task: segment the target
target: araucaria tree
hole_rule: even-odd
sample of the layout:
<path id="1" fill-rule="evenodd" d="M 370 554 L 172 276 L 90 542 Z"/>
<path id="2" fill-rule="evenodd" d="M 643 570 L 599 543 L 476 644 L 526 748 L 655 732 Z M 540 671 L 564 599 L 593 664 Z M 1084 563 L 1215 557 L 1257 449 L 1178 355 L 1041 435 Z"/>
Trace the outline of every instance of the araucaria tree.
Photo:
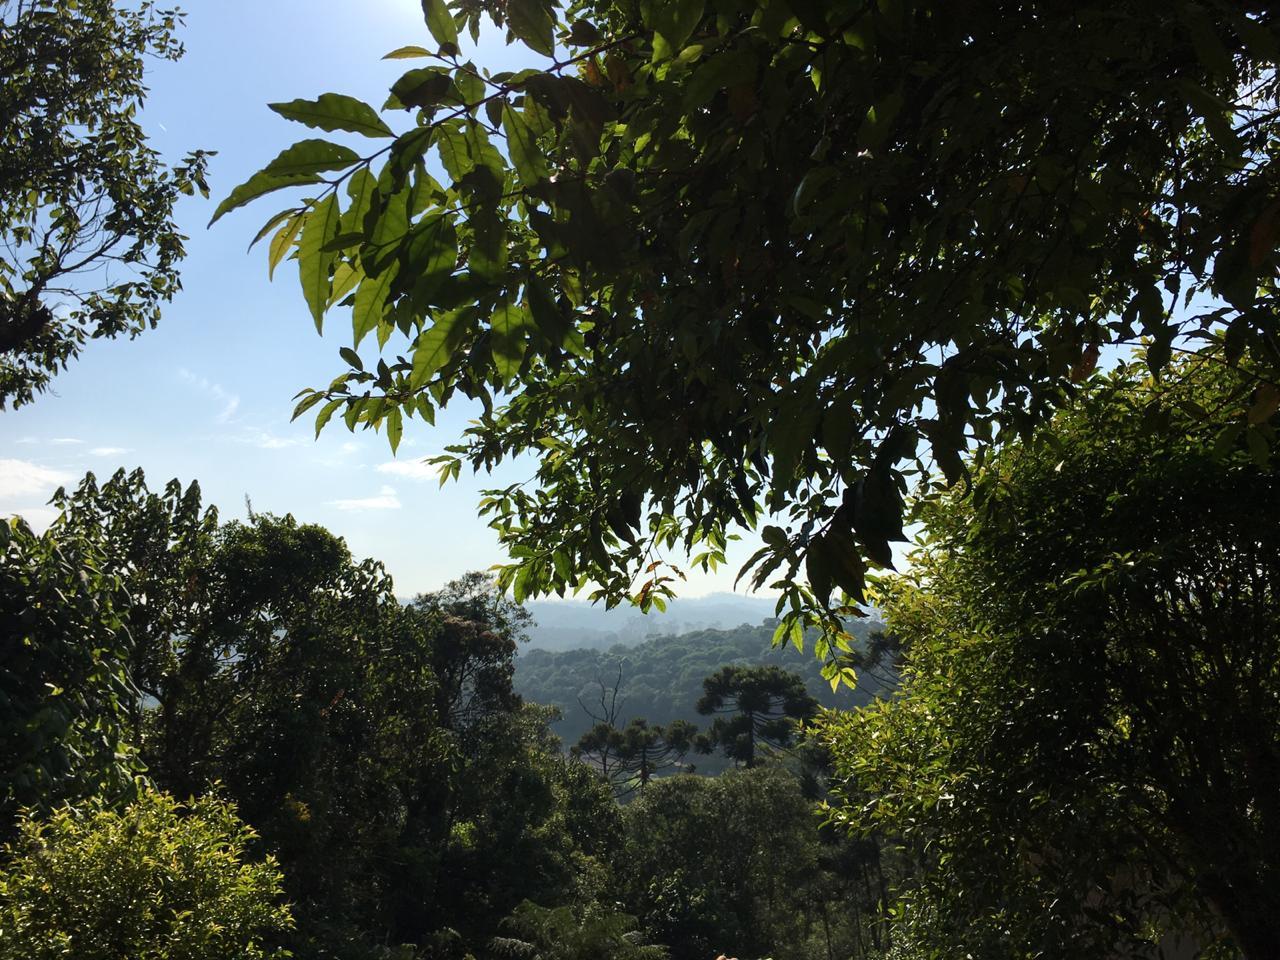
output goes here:
<path id="1" fill-rule="evenodd" d="M 699 738 L 698 748 L 704 752 L 719 749 L 729 758 L 746 767 L 755 767 L 761 747 L 789 747 L 794 741 L 798 722 L 810 719 L 818 712 L 818 702 L 807 693 L 803 680 L 798 676 L 775 666 L 740 667 L 727 666 L 704 680 L 704 694 L 697 703 L 698 713 L 705 715 L 719 714 L 704 737 Z"/>
<path id="2" fill-rule="evenodd" d="M 666 725 L 650 725 L 644 718 L 635 718 L 625 728 L 619 729 L 608 723 L 598 723 L 571 748 L 572 755 L 597 769 L 620 796 L 636 790 L 643 790 L 657 774 L 679 764 L 695 745 L 696 727 L 687 721 L 676 720 Z"/>
<path id="3" fill-rule="evenodd" d="M 130 3 L 107 0 L 0 0 L 0 195 L 0 408 L 30 402 L 91 338 L 135 335 L 156 324 L 161 306 L 180 288 L 177 267 L 184 255 L 183 242 L 172 215 L 180 194 L 206 193 L 204 151 L 196 151 L 172 168 L 166 167 L 148 143 L 136 115 L 146 93 L 144 70 L 147 58 L 176 60 L 183 52 L 174 34 L 181 15 L 150 2 Z"/>
<path id="4" fill-rule="evenodd" d="M 1155 370 L 1177 349 L 1214 348 L 1230 364 L 1252 345 L 1261 404 L 1276 403 L 1275 283 L 1280 206 L 1274 162 L 1280 138 L 1279 14 L 1259 0 L 1043 0 L 962 5 L 944 0 L 640 0 L 582 0 L 562 11 L 554 0 L 423 0 L 430 46 L 406 46 L 388 55 L 419 60 L 393 86 L 384 112 L 337 93 L 272 105 L 289 120 L 369 138 L 367 148 L 312 137 L 294 144 L 220 204 L 219 216 L 265 193 L 297 185 L 304 193 L 268 224 L 272 264 L 295 252 L 304 295 L 317 325 L 350 309 L 353 343 L 341 351 L 348 368 L 324 388 L 304 391 L 296 412 L 385 431 L 394 449 L 410 416 L 428 420 L 458 395 L 480 400 L 483 412 L 439 464 L 445 477 L 524 454 L 538 458 L 536 483 L 493 490 L 482 503 L 513 560 L 501 577 L 518 597 L 597 584 L 608 599 L 660 600 L 679 577 L 662 564 L 664 548 L 688 549 L 703 567 L 720 561 L 729 529 L 775 515 L 749 568 L 781 591 L 782 635 L 819 622 L 838 643 L 844 601 L 862 596 L 866 563 L 885 565 L 902 528 L 904 488 L 932 465 L 955 480 L 968 450 L 1026 432 L 1069 396 L 1106 346 L 1148 338 Z M 545 61 L 543 68 L 491 74 L 460 53 L 460 27 L 476 36 L 487 15 Z M 383 356 L 375 365 L 357 353 L 371 334 Z"/>

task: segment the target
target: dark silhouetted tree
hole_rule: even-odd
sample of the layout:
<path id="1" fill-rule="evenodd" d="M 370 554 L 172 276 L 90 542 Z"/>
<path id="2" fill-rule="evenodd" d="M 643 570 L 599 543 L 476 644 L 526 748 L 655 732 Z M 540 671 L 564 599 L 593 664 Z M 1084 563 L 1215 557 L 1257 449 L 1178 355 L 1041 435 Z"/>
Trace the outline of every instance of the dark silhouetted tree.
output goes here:
<path id="1" fill-rule="evenodd" d="M 698 713 L 705 715 L 718 715 L 698 745 L 704 753 L 717 749 L 744 767 L 755 767 L 762 746 L 789 747 L 794 741 L 798 722 L 812 718 L 818 710 L 818 702 L 809 695 L 801 678 L 775 666 L 753 667 L 726 666 L 703 681 L 704 693 L 697 705 Z"/>
<path id="2" fill-rule="evenodd" d="M 204 151 L 196 151 L 178 165 L 168 169 L 149 145 L 136 116 L 145 97 L 144 70 L 147 58 L 177 60 L 183 49 L 174 36 L 181 14 L 151 2 L 127 3 L 114 0 L 0 0 L 0 191 L 0 408 L 29 402 L 93 338 L 135 335 L 156 324 L 161 306 L 180 289 L 177 267 L 184 255 L 183 241 L 172 216 L 179 195 L 206 192 Z"/>

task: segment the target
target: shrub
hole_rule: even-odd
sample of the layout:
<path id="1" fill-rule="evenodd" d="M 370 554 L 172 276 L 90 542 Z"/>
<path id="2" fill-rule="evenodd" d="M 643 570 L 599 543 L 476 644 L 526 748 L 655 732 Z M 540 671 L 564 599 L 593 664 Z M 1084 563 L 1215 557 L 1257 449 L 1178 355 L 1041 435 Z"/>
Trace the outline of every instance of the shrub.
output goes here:
<path id="1" fill-rule="evenodd" d="M 288 907 L 279 903 L 282 876 L 273 860 L 247 861 L 246 848 L 256 835 L 238 819 L 232 806 L 211 796 L 182 805 L 167 794 L 149 791 L 120 813 L 100 807 L 82 810 L 64 805 L 43 821 L 28 814 L 21 819 L 17 840 L 5 847 L 0 876 L 0 960 L 256 960 L 284 956 L 266 944 L 270 936 L 293 925 Z"/>

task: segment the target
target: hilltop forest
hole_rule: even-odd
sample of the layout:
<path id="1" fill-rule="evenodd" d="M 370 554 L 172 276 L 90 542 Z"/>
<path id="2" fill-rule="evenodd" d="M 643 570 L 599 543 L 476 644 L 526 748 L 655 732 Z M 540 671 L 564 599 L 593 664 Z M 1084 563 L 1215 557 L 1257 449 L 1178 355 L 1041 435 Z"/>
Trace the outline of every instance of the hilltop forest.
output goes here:
<path id="1" fill-rule="evenodd" d="M 595 719 L 611 709 L 615 723 L 623 725 L 638 717 L 663 726 L 679 719 L 696 724 L 705 722 L 696 710 L 706 678 L 725 665 L 774 665 L 802 677 L 806 693 L 827 709 L 848 709 L 866 704 L 873 695 L 892 686 L 891 664 L 862 672 L 857 687 L 831 687 L 811 653 L 791 647 L 774 647 L 771 642 L 776 625 L 743 626 L 733 630 L 706 630 L 657 638 L 604 651 L 589 649 L 554 651 L 528 649 L 517 656 L 513 687 L 526 699 L 556 708 L 560 716 L 551 728 L 570 746 L 594 725 Z M 689 755 L 689 762 L 706 772 L 723 768 L 724 758 L 714 754 L 703 756 Z M 879 624 L 864 622 L 855 624 L 851 634 L 865 640 Z"/>
<path id="2" fill-rule="evenodd" d="M 401 75 L 374 105 L 336 90 L 272 104 L 284 149 L 241 185 L 217 185 L 209 224 L 264 244 L 269 270 L 294 276 L 316 331 L 341 338 L 340 365 L 294 396 L 294 418 L 382 437 L 393 453 L 446 409 L 467 419 L 430 462 L 444 485 L 469 469 L 491 478 L 475 509 L 502 549 L 501 563 L 404 599 L 379 560 L 354 556 L 344 538 L 282 510 L 225 521 L 192 481 L 150 486 L 141 469 L 85 475 L 54 493 L 47 527 L 15 515 L 0 522 L 0 960 L 1056 960 L 1274 960 L 1280 952 L 1280 15 L 1263 0 L 421 0 L 421 29 L 384 57 Z M 42 404 L 92 341 L 147 334 L 180 287 L 179 197 L 210 199 L 207 151 L 167 160 L 144 130 L 147 64 L 181 58 L 182 13 L 142 0 L 0 0 L 0 410 Z M 518 653 L 532 621 L 524 602 L 550 595 L 661 613 L 694 572 L 722 572 L 736 542 L 751 549 L 736 582 L 777 599 L 767 624 L 654 639 L 626 649 Z M 480 60 L 495 35 L 532 66 L 495 71 Z M 228 215 L 282 202 L 255 234 Z"/>

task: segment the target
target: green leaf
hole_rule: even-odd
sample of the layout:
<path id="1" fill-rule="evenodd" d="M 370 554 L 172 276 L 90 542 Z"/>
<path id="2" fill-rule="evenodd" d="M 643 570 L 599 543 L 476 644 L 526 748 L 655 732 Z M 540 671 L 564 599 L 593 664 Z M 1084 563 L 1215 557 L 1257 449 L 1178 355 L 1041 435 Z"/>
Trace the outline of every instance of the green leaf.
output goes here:
<path id="1" fill-rule="evenodd" d="M 421 0 L 426 24 L 432 36 L 442 48 L 449 47 L 456 51 L 458 43 L 458 37 L 456 25 L 443 0 Z"/>
<path id="2" fill-rule="evenodd" d="M 328 302 L 328 308 L 340 301 L 365 278 L 364 272 L 358 262 L 343 260 L 338 262 L 334 270 Z"/>
<path id="3" fill-rule="evenodd" d="M 412 168 L 424 158 L 430 145 L 432 136 L 432 128 L 428 126 L 419 127 L 399 138 L 392 147 L 388 163 L 392 186 L 396 189 L 402 187 Z"/>
<path id="4" fill-rule="evenodd" d="M 263 173 L 281 177 L 314 175 L 321 172 L 344 169 L 359 161 L 360 157 L 355 151 L 347 147 L 320 139 L 313 138 L 300 141 L 285 149 L 263 169 Z"/>
<path id="5" fill-rule="evenodd" d="M 510 382 L 518 371 L 527 349 L 527 337 L 525 329 L 529 321 L 528 313 L 522 305 L 504 302 L 494 312 L 491 318 L 492 337 L 491 346 L 496 370 L 504 383 Z"/>
<path id="6" fill-rule="evenodd" d="M 865 601 L 866 579 L 866 565 L 848 529 L 833 524 L 823 539 L 823 552 L 833 583 L 846 593 L 856 604 Z"/>
<path id="7" fill-rule="evenodd" d="M 566 338 L 570 328 L 569 323 L 558 307 L 545 280 L 537 275 L 533 275 L 526 281 L 526 302 L 535 325 L 544 338 L 555 347 L 564 347 Z"/>
<path id="8" fill-rule="evenodd" d="M 299 266 L 300 280 L 305 298 L 318 331 L 322 331 L 323 315 L 328 303 L 330 284 L 329 270 L 335 255 L 322 249 L 336 234 L 340 218 L 336 196 L 330 193 L 306 215 L 299 246 Z"/>
<path id="9" fill-rule="evenodd" d="M 287 219 L 301 212 L 304 208 L 298 207 L 296 208 L 287 208 L 273 215 L 263 226 L 254 237 L 251 241 L 247 249 L 251 251 L 254 245 L 269 233 L 272 229 L 280 224 Z"/>
<path id="10" fill-rule="evenodd" d="M 547 178 L 548 170 L 545 160 L 532 131 L 521 116 L 507 103 L 503 108 L 502 121 L 504 130 L 507 135 L 509 155 L 522 184 L 528 187 L 534 186 Z"/>
<path id="11" fill-rule="evenodd" d="M 395 134 L 379 116 L 371 105 L 352 97 L 335 93 L 326 93 L 314 100 L 297 99 L 292 101 L 268 104 L 269 108 L 288 119 L 313 127 L 329 131 L 341 130 L 375 138 L 391 137 Z"/>
<path id="12" fill-rule="evenodd" d="M 307 389 L 297 396 L 306 396 L 295 406 L 291 420 L 295 420 L 303 413 L 324 399 L 324 394 L 315 390 Z"/>
<path id="13" fill-rule="evenodd" d="M 506 12 L 508 25 L 514 35 L 537 53 L 551 58 L 554 54 L 554 20 L 550 9 L 540 0 L 508 0 Z"/>
<path id="14" fill-rule="evenodd" d="M 315 423 L 315 436 L 318 438 L 323 428 L 331 418 L 334 412 L 345 402 L 345 398 L 339 398 L 328 401 L 317 415 Z"/>
<path id="15" fill-rule="evenodd" d="M 398 256 L 399 249 L 409 230 L 408 204 L 410 191 L 405 187 L 388 198 L 370 232 L 367 244 L 362 248 L 361 259 L 367 274 L 372 277 L 377 276 Z"/>
<path id="16" fill-rule="evenodd" d="M 271 173 L 264 170 L 256 173 L 248 180 L 234 188 L 216 209 L 208 224 L 209 227 L 227 213 L 265 194 L 284 188 L 321 182 L 321 178 L 314 174 L 304 174 L 287 176 Z"/>
<path id="17" fill-rule="evenodd" d="M 574 21 L 570 28 L 569 43 L 580 46 L 594 46 L 600 43 L 602 38 L 600 31 L 595 25 L 588 21 L 580 19 Z"/>
<path id="18" fill-rule="evenodd" d="M 804 634 L 803 625 L 799 618 L 794 616 L 789 618 L 790 622 L 788 630 L 788 637 L 793 647 L 799 652 L 803 652 L 804 648 Z"/>
<path id="19" fill-rule="evenodd" d="M 833 583 L 829 563 L 826 554 L 826 542 L 824 537 L 818 537 L 810 543 L 805 559 L 806 575 L 811 589 L 819 603 L 825 606 L 829 603 Z"/>
<path id="20" fill-rule="evenodd" d="M 413 226 L 403 247 L 402 260 L 406 270 L 415 277 L 415 295 L 420 296 L 430 293 L 456 267 L 458 254 L 456 233 L 451 219 L 445 215 L 425 216 Z"/>
<path id="21" fill-rule="evenodd" d="M 489 284 L 498 284 L 504 279 L 507 263 L 507 222 L 495 216 L 487 215 L 472 217 L 473 238 L 468 261 L 474 276 L 483 282 Z"/>
<path id="22" fill-rule="evenodd" d="M 353 234 L 363 232 L 365 228 L 365 218 L 377 194 L 377 180 L 368 169 L 362 167 L 353 173 L 347 182 L 347 194 L 350 202 L 342 217 L 339 234 Z"/>
<path id="23" fill-rule="evenodd" d="M 410 70 L 397 79 L 391 88 L 391 96 L 404 108 L 425 107 L 434 105 L 447 100 L 457 102 L 460 98 L 452 76 L 444 67 L 425 67 Z"/>
<path id="24" fill-rule="evenodd" d="M 399 407 L 393 407 L 388 411 L 386 420 L 387 436 L 393 456 L 397 451 L 401 440 L 403 429 L 402 413 Z"/>
<path id="25" fill-rule="evenodd" d="M 687 109 L 695 109 L 706 104 L 719 90 L 754 82 L 757 66 L 756 56 L 748 50 L 734 50 L 718 54 L 707 59 L 697 68 L 685 86 L 684 105 Z"/>
<path id="26" fill-rule="evenodd" d="M 667 59 L 675 55 L 683 48 L 702 18 L 704 10 L 703 0 L 643 0 L 640 6 L 642 19 L 645 25 L 654 31 L 653 57 L 655 61 Z"/>
<path id="27" fill-rule="evenodd" d="M 273 279 L 274 270 L 292 246 L 300 231 L 305 219 L 304 215 L 300 213 L 292 216 L 276 234 L 269 245 L 268 252 L 269 279 Z"/>
<path id="28" fill-rule="evenodd" d="M 466 312 L 465 308 L 462 310 L 452 311 L 437 319 L 431 328 L 420 334 L 416 340 L 412 358 L 411 389 L 417 389 L 427 382 L 448 360 L 451 354 L 455 340 L 455 334 Z"/>
<path id="29" fill-rule="evenodd" d="M 387 60 L 420 58 L 429 57 L 433 55 L 430 51 L 420 46 L 412 45 L 407 45 L 398 48 L 384 55 L 382 59 Z"/>
<path id="30" fill-rule="evenodd" d="M 383 316 L 390 290 L 398 269 L 398 264 L 392 261 L 388 267 L 376 276 L 366 278 L 357 286 L 353 314 L 353 326 L 354 346 L 358 347 L 364 336 L 378 325 Z"/>

